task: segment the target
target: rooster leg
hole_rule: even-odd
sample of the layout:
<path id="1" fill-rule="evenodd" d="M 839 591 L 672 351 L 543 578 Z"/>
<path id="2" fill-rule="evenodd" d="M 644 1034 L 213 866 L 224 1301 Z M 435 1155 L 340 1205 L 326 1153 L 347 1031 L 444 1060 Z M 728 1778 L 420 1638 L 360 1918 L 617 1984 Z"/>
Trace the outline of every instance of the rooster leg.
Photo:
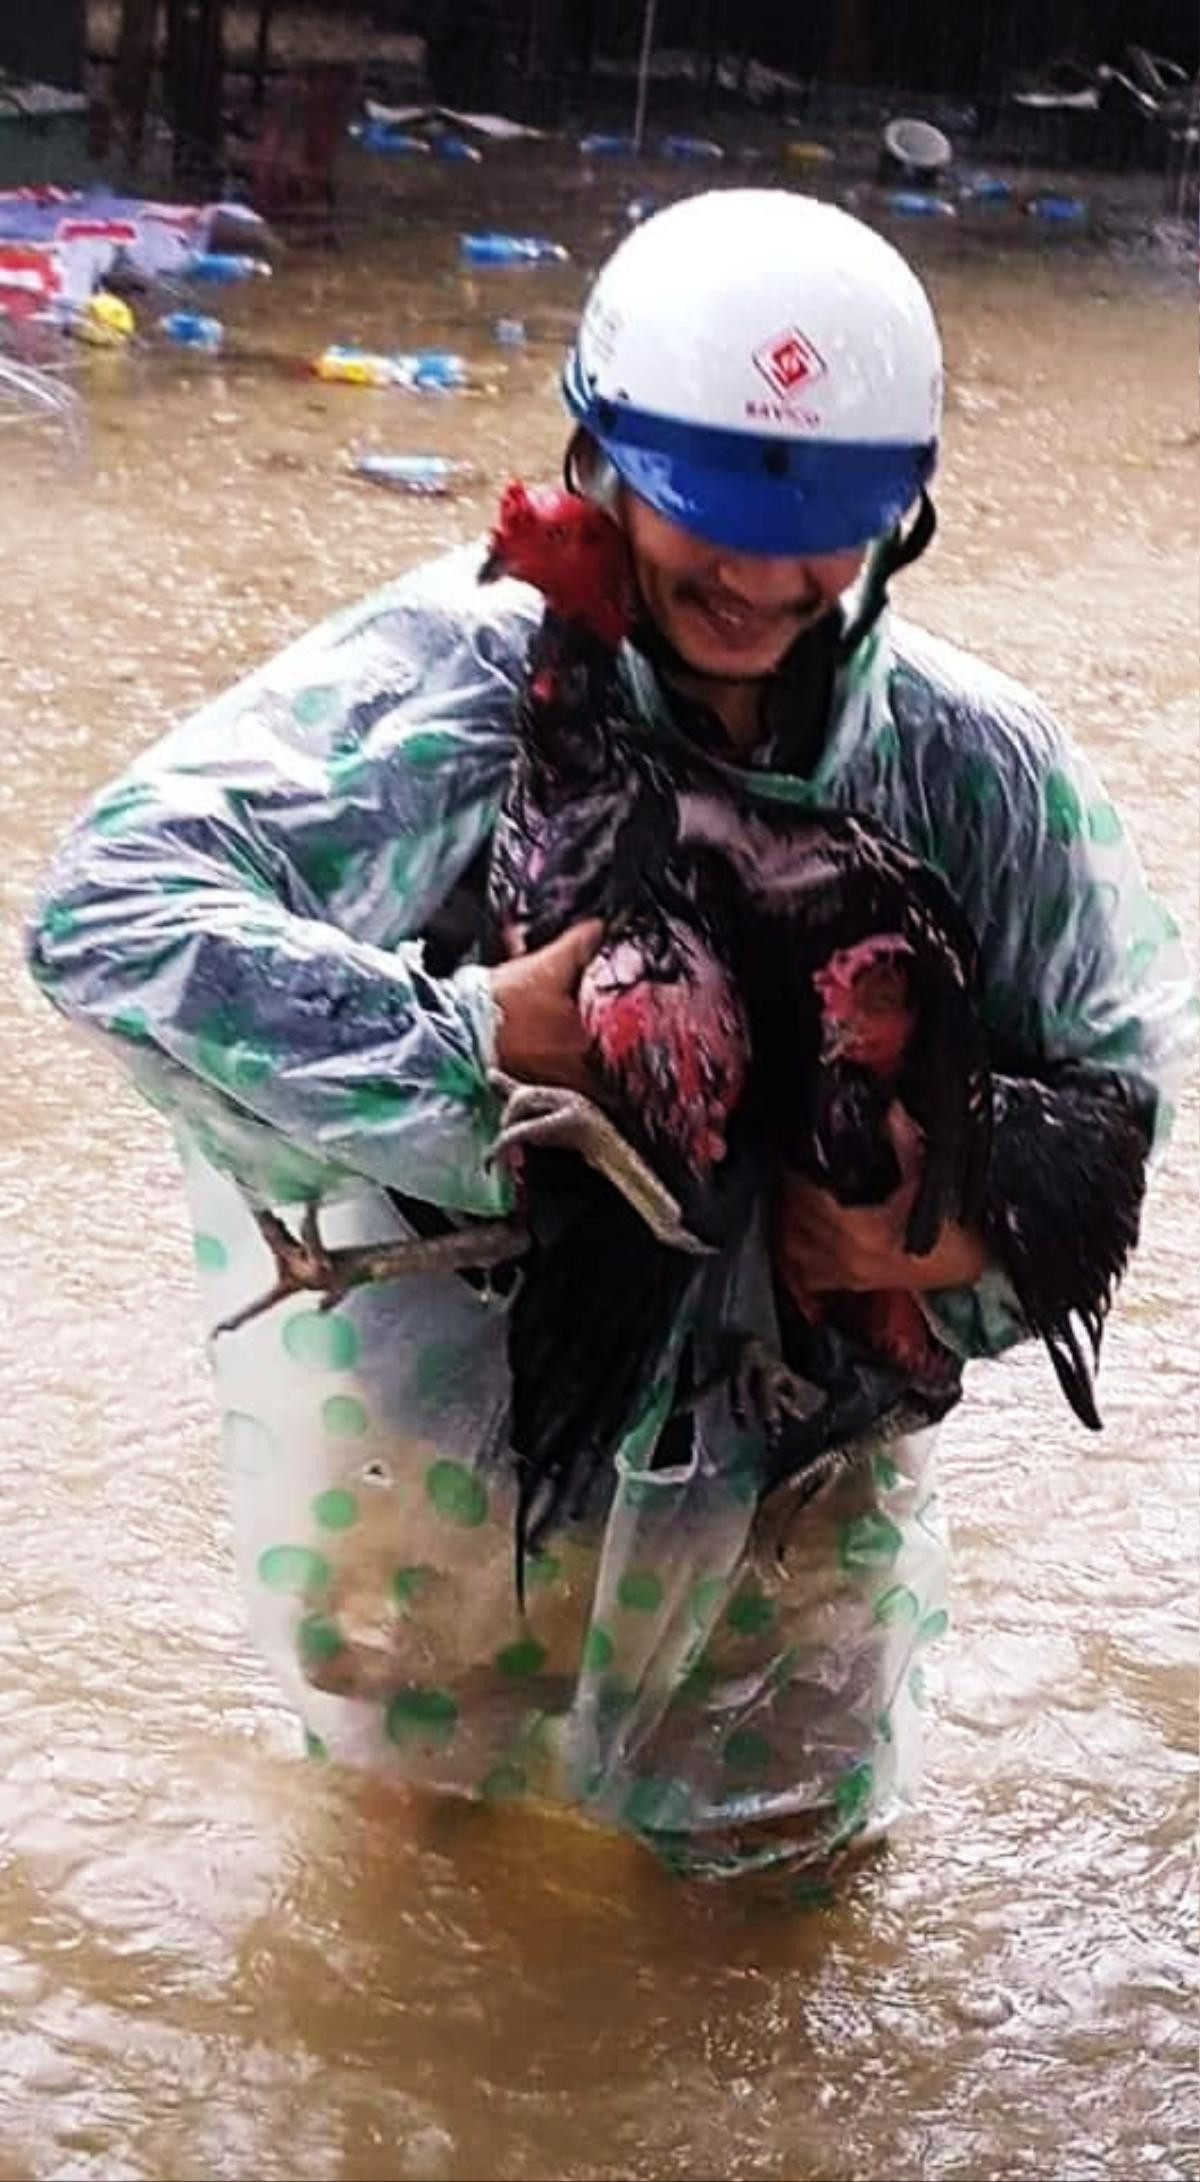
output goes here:
<path id="1" fill-rule="evenodd" d="M 804 1422 L 822 1407 L 826 1397 L 811 1383 L 791 1371 L 777 1351 L 758 1336 L 729 1332 L 723 1337 L 723 1358 L 717 1369 L 690 1391 L 675 1413 L 680 1414 L 695 1407 L 703 1397 L 727 1385 L 732 1415 L 739 1431 L 760 1427 L 771 1442 L 778 1438 L 788 1423 Z"/>
<path id="2" fill-rule="evenodd" d="M 573 1150 L 623 1194 L 660 1243 L 693 1255 L 709 1255 L 709 1247 L 701 1242 L 683 1225 L 679 1203 L 644 1159 L 633 1148 L 602 1110 L 582 1093 L 559 1087 L 503 1084 L 508 1093 L 499 1132 L 488 1153 L 490 1162 L 521 1146 Z"/>
<path id="3" fill-rule="evenodd" d="M 254 1216 L 273 1260 L 277 1277 L 272 1288 L 212 1328 L 212 1338 L 232 1332 L 297 1292 L 316 1291 L 322 1296 L 319 1310 L 333 1309 L 354 1287 L 407 1275 L 481 1268 L 515 1258 L 526 1246 L 527 1236 L 515 1222 L 489 1222 L 470 1229 L 428 1238 L 405 1239 L 329 1249 L 321 1241 L 316 1205 L 307 1205 L 298 1238 L 275 1213 L 264 1210 Z"/>
<path id="4" fill-rule="evenodd" d="M 757 1336 L 740 1337 L 729 1367 L 731 1402 L 735 1420 L 745 1430 L 748 1420 L 758 1420 L 770 1441 L 778 1437 L 789 1423 L 805 1421 L 824 1405 L 825 1396 L 809 1382 L 790 1370 L 777 1350 Z"/>

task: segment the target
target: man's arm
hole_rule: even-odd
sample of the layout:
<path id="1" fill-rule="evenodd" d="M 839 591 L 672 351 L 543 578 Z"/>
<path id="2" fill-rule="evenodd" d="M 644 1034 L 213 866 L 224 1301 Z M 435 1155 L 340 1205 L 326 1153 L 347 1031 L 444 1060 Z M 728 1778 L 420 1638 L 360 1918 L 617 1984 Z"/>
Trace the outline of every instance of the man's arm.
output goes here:
<path id="1" fill-rule="evenodd" d="M 496 1008 L 488 971 L 469 965 L 442 979 L 426 975 L 416 935 L 490 832 L 510 763 L 513 705 L 529 612 L 514 586 L 498 587 L 477 604 L 465 556 L 453 556 L 328 623 L 157 745 L 85 812 L 52 859 L 28 933 L 29 966 L 50 1000 L 78 1023 L 108 1037 L 147 1095 L 191 1124 L 208 1153 L 262 1198 L 278 1194 L 281 1139 L 299 1161 L 371 1178 L 452 1210 L 488 1215 L 508 1208 L 510 1183 L 484 1156 L 499 1114 L 488 1072 L 495 1058 Z"/>

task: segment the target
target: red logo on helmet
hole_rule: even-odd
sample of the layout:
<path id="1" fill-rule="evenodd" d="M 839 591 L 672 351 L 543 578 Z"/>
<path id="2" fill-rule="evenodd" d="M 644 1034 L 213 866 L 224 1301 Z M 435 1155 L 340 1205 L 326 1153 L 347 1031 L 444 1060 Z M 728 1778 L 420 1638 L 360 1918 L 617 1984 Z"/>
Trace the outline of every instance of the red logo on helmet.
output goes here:
<path id="1" fill-rule="evenodd" d="M 824 360 L 811 342 L 798 329 L 790 328 L 773 337 L 754 352 L 753 362 L 778 396 L 786 399 L 813 380 L 826 374 L 827 367 Z"/>

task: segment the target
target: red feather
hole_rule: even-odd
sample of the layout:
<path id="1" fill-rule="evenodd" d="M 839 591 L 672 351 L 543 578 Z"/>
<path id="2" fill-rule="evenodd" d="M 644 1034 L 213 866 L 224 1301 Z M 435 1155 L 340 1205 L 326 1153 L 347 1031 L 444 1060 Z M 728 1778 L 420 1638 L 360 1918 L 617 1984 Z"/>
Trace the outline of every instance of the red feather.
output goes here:
<path id="1" fill-rule="evenodd" d="M 623 533 L 614 519 L 600 508 L 561 487 L 530 488 L 515 479 L 502 492 L 497 520 L 490 534 L 487 572 L 491 575 L 505 574 L 529 583 L 542 594 L 551 610 L 565 621 L 581 625 L 615 649 L 628 632 L 633 612 L 634 590 L 628 551 Z"/>

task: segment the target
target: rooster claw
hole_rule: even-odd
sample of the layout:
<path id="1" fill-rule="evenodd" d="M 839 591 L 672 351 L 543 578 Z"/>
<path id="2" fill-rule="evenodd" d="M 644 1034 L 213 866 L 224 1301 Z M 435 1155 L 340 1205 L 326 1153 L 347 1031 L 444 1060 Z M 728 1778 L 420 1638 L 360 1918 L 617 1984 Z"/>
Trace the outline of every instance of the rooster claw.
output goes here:
<path id="1" fill-rule="evenodd" d="M 480 1269 L 509 1261 L 521 1253 L 529 1240 L 522 1228 L 511 1222 L 489 1222 L 427 1238 L 400 1238 L 384 1242 L 329 1248 L 321 1239 L 315 1202 L 305 1208 L 299 1237 L 293 1234 L 282 1219 L 269 1210 L 256 1211 L 254 1217 L 275 1265 L 276 1277 L 273 1287 L 212 1327 L 211 1339 L 233 1332 L 293 1295 L 311 1290 L 321 1296 L 316 1308 L 323 1312 L 336 1308 L 354 1288 L 404 1275 Z"/>
<path id="2" fill-rule="evenodd" d="M 730 1359 L 727 1367 L 731 1413 L 739 1431 L 759 1427 L 771 1443 L 777 1441 L 790 1424 L 805 1422 L 823 1406 L 826 1396 L 810 1382 L 794 1373 L 770 1344 L 754 1335 L 730 1336 Z"/>
<path id="3" fill-rule="evenodd" d="M 497 1085 L 506 1095 L 500 1129 L 487 1155 L 488 1165 L 521 1146 L 575 1151 L 623 1195 L 661 1244 L 691 1255 L 710 1255 L 710 1248 L 684 1227 L 680 1205 L 652 1168 L 630 1144 L 600 1107 L 583 1093 L 560 1087 L 512 1083 L 497 1077 Z"/>

